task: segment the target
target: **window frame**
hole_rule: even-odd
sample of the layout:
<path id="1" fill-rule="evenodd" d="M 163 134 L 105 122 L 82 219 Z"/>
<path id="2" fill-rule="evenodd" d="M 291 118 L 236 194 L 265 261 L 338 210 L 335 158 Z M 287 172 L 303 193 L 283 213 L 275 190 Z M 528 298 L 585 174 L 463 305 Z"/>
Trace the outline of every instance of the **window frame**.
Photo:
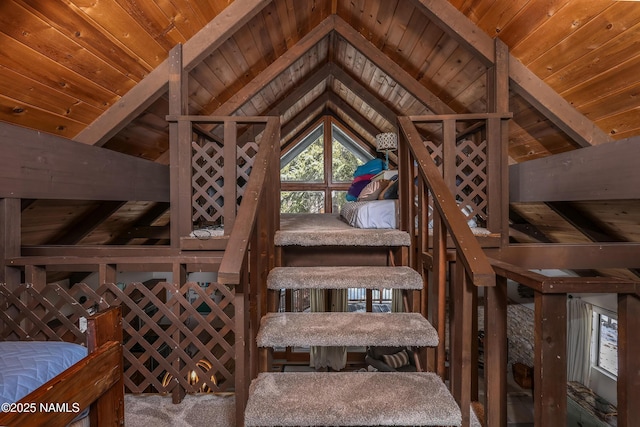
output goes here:
<path id="1" fill-rule="evenodd" d="M 316 141 L 305 142 L 306 138 L 317 133 L 317 129 L 322 127 L 324 138 L 323 150 L 324 156 L 324 177 L 323 182 L 281 181 L 281 192 L 288 191 L 322 191 L 325 193 L 324 202 L 324 213 L 333 213 L 333 204 L 332 191 L 347 191 L 352 182 L 333 182 L 333 158 L 332 154 L 333 136 L 333 128 L 335 127 L 342 137 L 346 137 L 350 138 L 354 145 L 359 145 L 359 153 L 353 153 L 360 158 L 364 155 L 369 155 L 372 159 L 376 157 L 375 150 L 352 133 L 347 130 L 337 121 L 331 116 L 324 116 L 307 128 L 311 130 L 290 143 L 288 149 L 284 147 L 281 157 L 281 168 L 291 161 L 309 145 Z M 337 140 L 348 149 L 352 149 L 349 145 L 345 145 L 343 141 Z M 325 143 L 330 140 L 330 144 Z"/>
<path id="2" fill-rule="evenodd" d="M 593 319 L 591 361 L 592 368 L 597 370 L 601 373 L 617 381 L 617 372 L 613 372 L 605 367 L 601 365 L 601 353 L 600 349 L 602 344 L 601 339 L 601 317 L 605 316 L 618 322 L 618 316 L 616 312 L 595 306 L 593 308 Z M 616 364 L 618 361 L 616 355 Z"/>

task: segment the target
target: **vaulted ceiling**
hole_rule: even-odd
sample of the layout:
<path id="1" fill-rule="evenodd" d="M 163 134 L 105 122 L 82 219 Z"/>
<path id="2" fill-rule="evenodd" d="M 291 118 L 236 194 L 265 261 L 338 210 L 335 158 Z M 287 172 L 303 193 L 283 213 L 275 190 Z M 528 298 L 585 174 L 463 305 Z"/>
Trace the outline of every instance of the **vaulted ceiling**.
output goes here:
<path id="1" fill-rule="evenodd" d="M 640 135 L 640 2 L 604 0 L 414 0 L 410 1 L 318 0 L 303 1 L 211 0 L 67 0 L 63 1 L 5 0 L 0 5 L 0 120 L 9 123 L 168 164 L 168 97 L 165 86 L 156 94 L 132 91 L 164 64 L 172 48 L 178 43 L 200 55 L 189 59 L 189 114 L 226 115 L 281 115 L 283 145 L 304 131 L 319 115 L 331 114 L 364 141 L 372 142 L 376 133 L 394 129 L 396 115 L 486 112 L 487 71 L 491 61 L 483 55 L 483 48 L 496 36 L 508 46 L 514 62 L 524 65 L 526 81 L 512 81 L 509 162 L 519 163 L 584 147 Z M 150 201 L 120 204 L 41 201 L 26 203 L 23 218 L 23 244 L 40 244 L 65 240 L 89 244 L 114 242 L 137 226 L 166 225 L 169 217 Z M 591 219 L 591 226 L 612 237 L 639 242 L 640 207 L 638 201 L 574 203 L 571 207 Z M 535 226 L 554 242 L 585 238 L 584 227 L 558 218 L 565 217 L 556 206 L 523 203 L 513 206 L 515 221 Z M 69 240 L 63 229 L 98 213 L 106 220 Z M 541 106 L 532 98 L 532 87 L 554 94 Z M 209 50 L 197 48 L 203 33 L 216 41 Z M 114 110 L 126 110 L 130 120 L 113 122 Z M 43 209 L 52 214 L 44 222 Z"/>

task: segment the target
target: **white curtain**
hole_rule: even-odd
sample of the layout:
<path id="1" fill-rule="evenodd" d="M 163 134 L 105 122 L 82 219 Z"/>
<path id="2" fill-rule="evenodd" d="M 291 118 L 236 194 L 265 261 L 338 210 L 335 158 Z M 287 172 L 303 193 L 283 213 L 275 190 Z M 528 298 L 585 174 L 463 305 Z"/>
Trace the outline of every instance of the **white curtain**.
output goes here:
<path id="1" fill-rule="evenodd" d="M 394 312 L 403 312 L 404 310 L 403 297 L 403 290 L 401 289 L 393 289 L 392 292 L 392 298 L 391 311 Z"/>
<path id="2" fill-rule="evenodd" d="M 569 298 L 567 310 L 567 349 L 568 353 L 567 362 L 567 377 L 568 381 L 576 381 L 588 386 L 590 377 L 591 359 L 591 346 L 592 326 L 593 308 L 591 304 L 586 303 L 578 298 Z"/>
<path id="3" fill-rule="evenodd" d="M 330 368 L 336 371 L 343 369 L 346 365 L 347 357 L 347 348 L 342 346 L 338 347 L 326 347 L 312 346 L 310 349 L 310 366 L 316 369 Z M 331 304 L 330 311 L 339 312 L 346 312 L 348 309 L 348 295 L 346 289 L 336 290 L 311 289 L 310 296 L 310 307 L 312 312 L 324 312 L 329 295 Z"/>

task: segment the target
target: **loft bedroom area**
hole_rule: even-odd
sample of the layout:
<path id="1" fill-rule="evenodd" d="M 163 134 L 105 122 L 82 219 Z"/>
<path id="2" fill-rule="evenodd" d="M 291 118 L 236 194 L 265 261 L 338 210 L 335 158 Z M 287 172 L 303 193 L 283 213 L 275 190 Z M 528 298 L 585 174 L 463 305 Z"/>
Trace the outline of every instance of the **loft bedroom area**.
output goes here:
<path id="1" fill-rule="evenodd" d="M 89 348 L 88 358 L 109 358 L 110 388 L 83 387 L 94 403 L 89 415 L 99 424 L 132 420 L 133 401 L 153 396 L 145 411 L 164 401 L 187 413 L 202 413 L 192 401 L 232 400 L 230 425 L 262 425 L 296 425 L 384 425 L 401 417 L 406 425 L 506 425 L 510 370 L 521 365 L 531 387 L 533 425 L 565 425 L 578 395 L 605 398 L 621 426 L 638 419 L 637 339 L 639 312 L 638 251 L 640 211 L 635 155 L 639 141 L 635 98 L 638 55 L 633 55 L 640 13 L 634 2 L 603 2 L 585 10 L 572 1 L 551 6 L 537 2 L 423 0 L 355 3 L 341 0 L 321 0 L 294 7 L 285 0 L 166 2 L 35 3 L 15 0 L 4 4 L 2 39 L 8 53 L 0 58 L 0 148 L 0 297 L 3 341 L 68 341 Z M 367 357 L 383 347 L 416 372 L 345 372 L 342 362 L 368 369 Z M 103 354 L 92 351 L 90 318 L 121 308 Z M 577 300 L 595 307 L 576 323 L 593 333 L 577 347 L 571 309 Z M 290 363 L 315 366 L 311 375 L 282 376 L 277 367 Z M 317 402 L 308 390 L 317 390 L 346 398 Z M 513 309 L 527 318 L 513 332 Z M 0 414 L 0 425 L 20 423 L 10 415 Z M 385 204 L 382 222 L 373 209 Z M 326 350 L 343 347 L 362 349 L 358 352 Z M 572 373 L 581 357 L 582 375 Z M 399 398 L 381 403 L 380 395 Z"/>

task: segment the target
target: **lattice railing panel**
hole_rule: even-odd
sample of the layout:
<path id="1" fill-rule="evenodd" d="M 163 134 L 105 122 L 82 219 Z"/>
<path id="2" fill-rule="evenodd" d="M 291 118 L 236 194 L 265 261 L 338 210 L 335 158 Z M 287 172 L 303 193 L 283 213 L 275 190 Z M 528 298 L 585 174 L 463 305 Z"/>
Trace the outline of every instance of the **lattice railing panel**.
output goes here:
<path id="1" fill-rule="evenodd" d="M 246 142 L 243 146 L 239 146 L 237 152 L 237 204 L 239 206 L 247 184 L 258 148 L 258 144 L 255 142 Z"/>
<path id="2" fill-rule="evenodd" d="M 487 145 L 485 140 L 479 143 L 469 140 L 461 140 L 456 143 L 456 200 L 461 207 L 466 209 L 468 218 L 475 218 L 485 222 L 487 218 L 487 188 L 486 171 L 487 166 L 486 153 Z M 431 141 L 424 141 L 425 146 L 442 174 L 444 164 L 442 144 Z M 431 216 L 432 202 L 430 202 L 429 220 L 431 224 Z"/>
<path id="3" fill-rule="evenodd" d="M 458 142 L 456 149 L 456 198 L 460 205 L 472 211 L 468 213 L 468 217 L 476 217 L 486 221 L 487 215 L 487 167 L 486 152 L 487 144 L 485 140 L 478 143 L 471 140 L 463 140 Z"/>
<path id="4" fill-rule="evenodd" d="M 435 164 L 438 168 L 438 169 L 442 174 L 443 162 L 442 144 L 436 144 L 434 141 L 428 140 L 423 141 Z"/>
<path id="5" fill-rule="evenodd" d="M 162 393 L 169 392 L 179 383 L 187 392 L 226 391 L 234 386 L 234 335 L 233 304 L 234 292 L 223 286 L 213 284 L 204 290 L 197 283 L 188 283 L 179 288 L 171 284 L 163 282 L 148 287 L 139 283 L 127 285 L 123 290 L 112 284 L 105 284 L 99 290 L 111 304 L 121 304 L 123 308 L 124 354 L 128 362 L 125 366 L 125 387 L 134 394 L 152 390 Z"/>
<path id="6" fill-rule="evenodd" d="M 193 218 L 193 222 L 200 222 L 204 221 L 212 223 L 217 223 L 221 222 L 223 213 L 224 199 L 223 187 L 224 183 L 223 170 L 224 166 L 223 147 L 216 142 L 205 140 L 198 142 L 192 142 L 192 196 Z"/>
<path id="7" fill-rule="evenodd" d="M 104 284 L 95 291 L 86 284 L 78 283 L 67 289 L 57 284 L 51 284 L 38 291 L 30 284 L 22 284 L 12 292 L 0 283 L 0 340 L 66 341 L 85 344 L 85 334 L 79 327 L 80 317 L 88 317 L 96 311 L 120 304 L 123 312 L 123 355 L 125 359 L 125 391 L 135 393 L 150 392 L 169 393 L 178 383 L 188 392 L 226 391 L 235 388 L 235 354 L 234 291 L 214 283 L 204 289 L 194 282 L 179 287 L 165 282 L 147 286 L 139 283 L 128 284 L 122 289 L 113 284 Z"/>
<path id="8" fill-rule="evenodd" d="M 86 318 L 95 312 L 101 301 L 100 297 L 89 287 L 83 284 L 74 285 L 71 289 L 66 289 L 57 284 L 46 285 L 40 292 L 30 284 L 22 284 L 12 291 L 0 284 L 0 339 L 4 340 L 45 341 L 64 341 L 85 344 L 85 332 L 80 330 L 79 321 L 81 317 Z"/>

